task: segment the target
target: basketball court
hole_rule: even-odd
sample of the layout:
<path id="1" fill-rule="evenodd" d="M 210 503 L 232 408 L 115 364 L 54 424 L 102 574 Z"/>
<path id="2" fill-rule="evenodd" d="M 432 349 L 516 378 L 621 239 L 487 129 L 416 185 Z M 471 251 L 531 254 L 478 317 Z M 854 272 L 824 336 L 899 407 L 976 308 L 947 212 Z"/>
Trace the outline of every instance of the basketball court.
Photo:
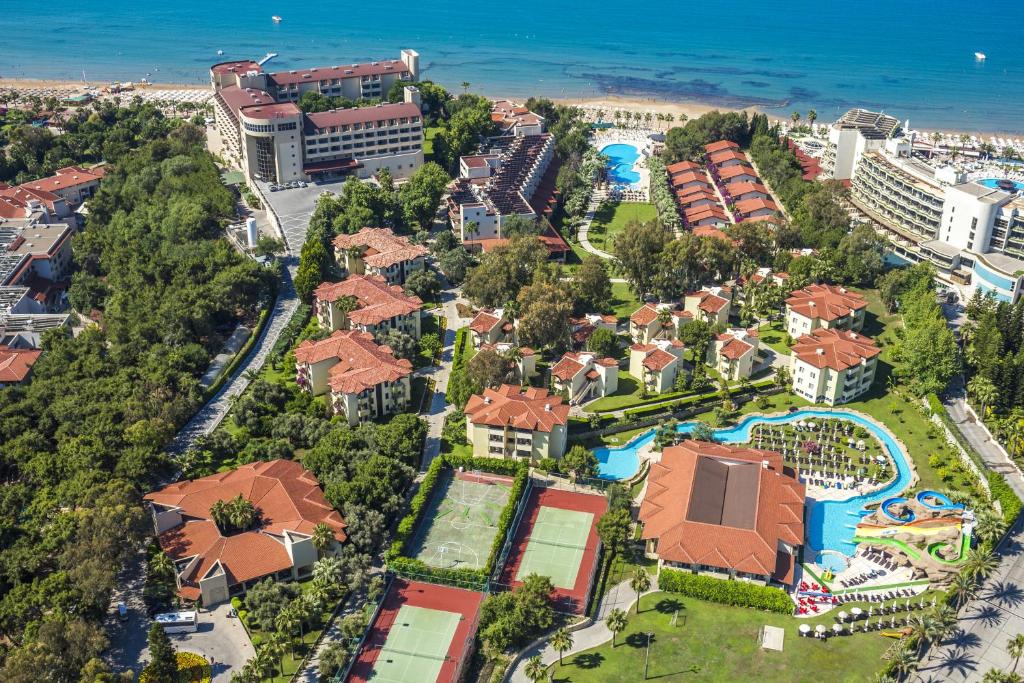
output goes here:
<path id="1" fill-rule="evenodd" d="M 513 478 L 477 472 L 446 471 L 442 473 L 411 548 L 410 555 L 433 567 L 478 569 L 483 568 L 488 559 L 494 539 L 498 532 L 498 522 L 509 500 Z"/>
<path id="2" fill-rule="evenodd" d="M 533 573 L 550 577 L 555 588 L 556 607 L 562 611 L 581 614 L 584 610 L 596 569 L 599 542 L 596 528 L 598 520 L 608 507 L 604 496 L 553 489 L 533 488 L 524 514 L 516 530 L 511 550 L 502 573 L 502 583 L 514 587 L 520 585 L 525 577 Z"/>
<path id="3" fill-rule="evenodd" d="M 456 680 L 469 654 L 476 631 L 479 608 L 484 596 L 480 593 L 444 586 L 395 579 L 356 659 L 348 680 L 360 683 L 371 681 L 375 683 L 431 683 Z"/>

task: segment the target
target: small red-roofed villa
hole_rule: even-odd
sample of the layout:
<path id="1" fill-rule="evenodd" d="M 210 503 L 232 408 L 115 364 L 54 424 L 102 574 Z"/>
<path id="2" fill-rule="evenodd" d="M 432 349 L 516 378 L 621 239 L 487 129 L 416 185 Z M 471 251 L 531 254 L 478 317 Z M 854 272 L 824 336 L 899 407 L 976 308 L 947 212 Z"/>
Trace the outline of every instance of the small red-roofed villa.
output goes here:
<path id="1" fill-rule="evenodd" d="M 678 334 L 679 328 L 693 319 L 692 313 L 675 308 L 674 304 L 664 303 L 646 303 L 630 315 L 629 328 L 630 336 L 635 343 L 642 344 L 648 344 L 657 339 L 674 339 Z"/>
<path id="2" fill-rule="evenodd" d="M 664 393 L 674 388 L 677 375 L 684 371 L 682 357 L 685 350 L 684 344 L 677 339 L 657 339 L 647 343 L 637 343 L 630 346 L 629 367 L 629 374 L 640 381 L 649 393 Z"/>
<path id="3" fill-rule="evenodd" d="M 786 301 L 787 317 L 787 331 L 792 337 L 813 332 L 818 328 L 860 331 L 863 327 L 867 305 L 866 299 L 861 295 L 842 287 L 824 284 L 812 284 L 802 289 L 793 291 Z"/>
<path id="4" fill-rule="evenodd" d="M 694 318 L 699 318 L 713 326 L 717 324 L 727 325 L 731 311 L 733 294 L 731 288 L 715 286 L 698 292 L 684 295 L 684 310 L 692 314 Z"/>
<path id="5" fill-rule="evenodd" d="M 708 350 L 708 364 L 713 366 L 722 376 L 734 381 L 750 378 L 754 371 L 759 344 L 759 339 L 756 330 L 729 329 L 713 338 Z"/>
<path id="6" fill-rule="evenodd" d="M 664 448 L 660 462 L 651 465 L 647 489 L 639 514 L 648 556 L 659 560 L 660 565 L 718 578 L 741 580 L 759 584 L 777 584 L 788 587 L 794 583 L 796 556 L 804 541 L 804 486 L 793 469 L 783 464 L 783 457 L 778 452 L 697 441 L 685 441 L 680 445 Z"/>
<path id="7" fill-rule="evenodd" d="M 265 577 L 288 581 L 308 577 L 319 554 L 312 541 L 314 528 L 323 523 L 333 531 L 335 543 L 326 553 L 333 553 L 347 538 L 344 519 L 328 503 L 315 477 L 296 461 L 276 460 L 247 464 L 233 470 L 190 481 L 181 481 L 146 494 L 159 544 L 174 564 L 179 596 L 190 601 L 202 600 L 204 606 L 211 606 L 243 593 Z M 218 501 L 229 501 L 239 496 L 252 503 L 258 514 L 257 525 L 245 531 L 225 534 L 213 520 L 210 509 Z"/>
<path id="8" fill-rule="evenodd" d="M 595 354 L 584 352 L 579 353 L 568 352 L 551 368 L 552 384 L 556 392 L 564 392 L 570 404 L 579 404 L 611 394 L 617 390 L 618 374 L 618 362 L 612 358 L 598 358 Z"/>
<path id="9" fill-rule="evenodd" d="M 399 285 L 390 285 L 385 278 L 375 275 L 350 275 L 341 282 L 324 282 L 314 290 L 314 309 L 321 327 L 332 332 L 341 329 L 353 329 L 375 335 L 394 329 L 406 333 L 416 339 L 420 338 L 422 301 L 418 297 L 407 294 Z M 355 308 L 351 311 L 347 305 L 354 299 Z"/>
<path id="10" fill-rule="evenodd" d="M 819 328 L 808 334 L 799 337 L 791 349 L 791 361 L 792 391 L 812 402 L 832 405 L 849 402 L 869 390 L 874 379 L 880 350 L 874 340 L 859 333 L 847 330 Z"/>
<path id="11" fill-rule="evenodd" d="M 318 341 L 306 340 L 296 348 L 296 382 L 300 388 L 316 396 L 330 392 L 332 412 L 346 417 L 349 424 L 353 426 L 372 418 L 400 412 L 407 407 L 411 396 L 410 376 L 413 369 L 410 360 L 395 358 L 390 347 L 376 344 L 371 334 L 362 332 L 338 330 L 326 339 Z"/>
<path id="12" fill-rule="evenodd" d="M 469 327 L 472 337 L 474 347 L 479 348 L 486 344 L 496 344 L 504 342 L 515 344 L 515 324 L 505 313 L 504 308 L 491 309 L 480 310 L 470 323 Z"/>
<path id="13" fill-rule="evenodd" d="M 425 267 L 425 257 L 428 251 L 425 247 L 411 243 L 406 237 L 395 235 L 392 229 L 365 227 L 356 233 L 339 235 L 333 240 L 334 252 L 337 263 L 347 274 L 363 275 L 367 274 L 382 277 L 391 285 L 402 285 L 412 273 Z"/>
<path id="14" fill-rule="evenodd" d="M 565 451 L 569 408 L 560 396 L 550 395 L 546 389 L 511 385 L 506 384 L 471 396 L 464 410 L 467 422 L 467 437 L 473 448 L 473 454 L 478 457 L 523 458 L 535 461 L 545 458 L 561 458 Z"/>

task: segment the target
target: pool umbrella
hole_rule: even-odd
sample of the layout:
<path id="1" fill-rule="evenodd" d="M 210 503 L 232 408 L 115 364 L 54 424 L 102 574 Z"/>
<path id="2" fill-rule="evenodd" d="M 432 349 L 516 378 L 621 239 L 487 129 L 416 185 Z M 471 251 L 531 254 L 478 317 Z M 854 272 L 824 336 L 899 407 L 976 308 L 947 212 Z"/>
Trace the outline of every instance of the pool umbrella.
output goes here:
<path id="1" fill-rule="evenodd" d="M 852 614 L 855 618 L 860 616 L 863 612 L 862 608 L 856 607 L 855 607 L 850 610 Z"/>
<path id="2" fill-rule="evenodd" d="M 840 624 L 834 624 L 832 628 L 833 632 L 837 635 L 842 633 L 844 629 L 842 625 Z"/>
<path id="3" fill-rule="evenodd" d="M 799 627 L 799 632 L 803 635 L 805 635 L 810 632 L 811 628 L 808 624 L 801 624 Z"/>
<path id="4" fill-rule="evenodd" d="M 819 637 L 823 637 L 827 630 L 825 626 L 821 624 L 820 624 L 816 626 L 815 630 Z"/>
<path id="5" fill-rule="evenodd" d="M 844 611 L 840 611 L 838 615 L 838 617 L 841 621 L 845 622 L 848 618 L 848 614 Z"/>

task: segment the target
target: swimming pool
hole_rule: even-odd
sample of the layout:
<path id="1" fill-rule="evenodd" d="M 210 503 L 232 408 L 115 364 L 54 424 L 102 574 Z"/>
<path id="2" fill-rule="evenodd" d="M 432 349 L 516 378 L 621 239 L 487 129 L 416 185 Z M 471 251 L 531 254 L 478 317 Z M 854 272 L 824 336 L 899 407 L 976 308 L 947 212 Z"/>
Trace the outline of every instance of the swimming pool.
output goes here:
<path id="1" fill-rule="evenodd" d="M 608 164 L 608 180 L 613 183 L 631 185 L 640 182 L 640 174 L 634 170 L 634 165 L 639 157 L 639 151 L 635 146 L 623 143 L 615 143 L 601 149 L 601 153 L 609 158 Z"/>
<path id="2" fill-rule="evenodd" d="M 909 486 L 912 476 L 907 456 L 889 432 L 875 423 L 855 413 L 838 409 L 819 409 L 809 408 L 782 415 L 772 416 L 750 415 L 733 427 L 714 431 L 715 440 L 724 443 L 745 443 L 750 441 L 752 428 L 758 424 L 780 424 L 800 421 L 811 417 L 844 419 L 866 429 L 880 441 L 895 463 L 897 477 L 882 489 L 842 501 L 816 501 L 808 499 L 809 508 L 806 520 L 806 544 L 814 551 L 835 551 L 851 557 L 857 545 L 852 541 L 861 512 L 866 505 L 883 501 L 901 492 Z M 651 429 L 621 448 L 598 448 L 594 452 L 599 461 L 599 476 L 606 479 L 625 479 L 635 474 L 639 466 L 638 450 L 655 439 L 656 429 Z M 690 434 L 696 427 L 696 421 L 679 424 L 676 431 Z"/>
<path id="3" fill-rule="evenodd" d="M 994 178 L 989 178 L 985 179 L 977 180 L 978 183 L 990 188 L 999 189 L 999 184 L 1004 179 Z M 1014 181 L 1010 181 L 1013 182 L 1018 192 L 1024 192 L 1024 182 Z"/>

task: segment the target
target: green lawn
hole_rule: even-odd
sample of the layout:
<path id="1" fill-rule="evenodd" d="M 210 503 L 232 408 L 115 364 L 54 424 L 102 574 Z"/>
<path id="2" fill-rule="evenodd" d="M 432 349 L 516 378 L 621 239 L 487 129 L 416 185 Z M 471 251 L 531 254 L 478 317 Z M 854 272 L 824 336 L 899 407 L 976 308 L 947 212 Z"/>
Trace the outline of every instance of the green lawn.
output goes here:
<path id="1" fill-rule="evenodd" d="M 799 637 L 797 627 L 802 621 L 788 616 L 704 602 L 672 593 L 655 593 L 642 598 L 640 615 L 630 612 L 628 628 L 617 638 L 617 648 L 609 644 L 566 658 L 564 666 L 554 666 L 553 682 L 642 681 L 648 631 L 656 634 L 651 642 L 648 678 L 664 681 L 749 681 L 791 683 L 795 681 L 866 681 L 883 666 L 881 657 L 893 641 L 872 632 L 822 640 Z M 764 624 L 785 628 L 784 650 L 780 652 L 763 650 L 758 643 L 758 632 Z M 678 609 L 677 626 L 669 625 Z"/>
<path id="2" fill-rule="evenodd" d="M 433 152 L 433 140 L 442 127 L 439 126 L 430 126 L 425 129 L 424 134 L 423 150 L 425 159 L 427 161 L 431 161 Z"/>
<path id="3" fill-rule="evenodd" d="M 588 239 L 594 246 L 605 251 L 611 251 L 613 238 L 617 233 L 621 232 L 630 221 L 648 222 L 657 218 L 657 209 L 653 204 L 645 203 L 627 203 L 607 202 L 602 204 L 595 216 L 588 233 Z"/>
<path id="4" fill-rule="evenodd" d="M 626 319 L 639 308 L 641 304 L 632 291 L 627 283 L 621 282 L 612 282 L 612 301 L 610 302 L 613 314 L 620 319 Z"/>
<path id="5" fill-rule="evenodd" d="M 610 395 L 601 398 L 585 406 L 588 412 L 604 412 L 634 406 L 639 400 L 640 382 L 625 370 L 619 369 L 618 374 L 618 383 L 616 392 Z"/>
<path id="6" fill-rule="evenodd" d="M 758 329 L 760 343 L 768 346 L 780 354 L 785 355 L 789 355 L 790 351 L 788 346 L 786 346 L 785 341 L 787 334 L 783 322 L 776 321 L 762 325 Z"/>

